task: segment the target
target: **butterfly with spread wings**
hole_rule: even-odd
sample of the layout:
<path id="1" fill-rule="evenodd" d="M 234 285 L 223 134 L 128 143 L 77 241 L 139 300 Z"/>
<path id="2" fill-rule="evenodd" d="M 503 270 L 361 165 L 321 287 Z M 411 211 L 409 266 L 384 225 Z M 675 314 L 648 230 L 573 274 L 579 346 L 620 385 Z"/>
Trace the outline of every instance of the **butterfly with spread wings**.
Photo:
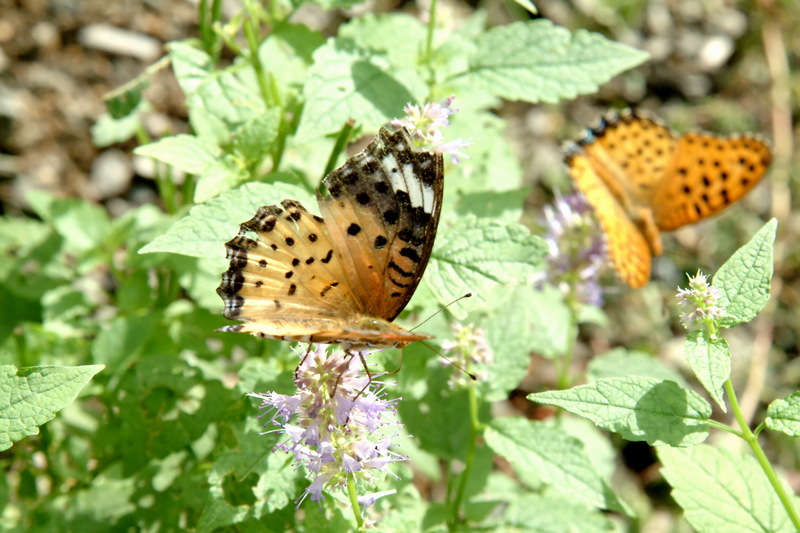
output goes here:
<path id="1" fill-rule="evenodd" d="M 660 231 L 670 231 L 714 215 L 740 199 L 759 183 L 772 160 L 769 145 L 757 135 L 744 134 L 725 137 L 703 132 L 695 132 L 677 136 L 653 116 L 640 111 L 627 110 L 621 113 L 613 112 L 602 118 L 598 126 L 589 130 L 579 144 L 569 144 L 564 156 L 573 181 L 595 210 L 606 238 L 610 257 L 617 272 L 624 281 L 634 288 L 642 287 L 650 278 L 652 257 L 663 252 Z"/>
<path id="2" fill-rule="evenodd" d="M 316 195 L 322 217 L 311 213 L 295 200 L 284 200 L 281 204 L 261 207 L 253 218 L 241 224 L 239 234 L 226 244 L 229 266 L 217 291 L 224 301 L 224 316 L 244 323 L 223 327 L 221 331 L 242 332 L 279 340 L 343 345 L 346 349 L 402 346 L 431 337 L 411 332 L 392 323 L 410 300 L 429 261 L 441 210 L 443 187 L 443 156 L 417 148 L 405 128 L 393 133 L 381 128 L 377 137 L 360 153 L 353 156 L 323 180 L 329 196 Z"/>

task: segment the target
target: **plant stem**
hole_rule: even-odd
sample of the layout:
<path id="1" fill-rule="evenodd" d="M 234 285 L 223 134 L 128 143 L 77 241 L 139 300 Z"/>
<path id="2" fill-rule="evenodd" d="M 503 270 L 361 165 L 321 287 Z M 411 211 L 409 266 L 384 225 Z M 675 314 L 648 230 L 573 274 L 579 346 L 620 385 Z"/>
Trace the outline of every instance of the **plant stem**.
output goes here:
<path id="1" fill-rule="evenodd" d="M 570 313 L 570 328 L 571 332 L 568 338 L 569 342 L 564 354 L 561 360 L 561 364 L 556 364 L 557 371 L 556 384 L 558 390 L 564 390 L 570 387 L 571 381 L 569 373 L 577 334 L 577 310 L 574 305 L 569 305 Z"/>
<path id="2" fill-rule="evenodd" d="M 248 44 L 249 54 L 249 58 L 253 66 L 261 95 L 267 109 L 280 104 L 270 89 L 270 84 L 267 79 L 267 75 L 259 56 L 259 41 L 257 33 L 257 20 L 252 16 L 246 19 L 243 25 L 244 33 Z"/>
<path id="3" fill-rule="evenodd" d="M 356 485 L 354 476 L 349 475 L 347 481 L 347 491 L 359 531 L 363 529 L 363 518 L 361 514 L 360 504 L 358 503 Z"/>
<path id="4" fill-rule="evenodd" d="M 455 531 L 459 522 L 459 512 L 464 500 L 466 489 L 475 460 L 477 440 L 478 435 L 482 428 L 479 420 L 478 411 L 478 402 L 475 387 L 472 383 L 467 389 L 468 395 L 470 418 L 470 436 L 466 453 L 464 470 L 462 472 L 452 509 L 452 516 L 447 528 L 451 531 Z"/>
<path id="5" fill-rule="evenodd" d="M 432 56 L 433 40 L 436 18 L 436 14 L 437 0 L 431 0 L 429 12 L 429 17 L 424 57 L 425 63 L 429 64 Z"/>
<path id="6" fill-rule="evenodd" d="M 729 378 L 724 385 L 726 393 L 730 401 L 732 411 L 742 431 L 741 437 L 747 442 L 754 454 L 762 469 L 766 475 L 787 512 L 790 519 L 797 531 L 800 531 L 800 517 L 789 496 L 761 447 L 756 436 L 749 428 L 740 407 L 732 385 Z"/>
<path id="7" fill-rule="evenodd" d="M 335 167 L 339 155 L 345 148 L 349 140 L 354 128 L 354 121 L 350 118 L 340 131 L 338 135 L 333 148 L 330 154 L 323 173 L 323 178 L 329 174 Z"/>

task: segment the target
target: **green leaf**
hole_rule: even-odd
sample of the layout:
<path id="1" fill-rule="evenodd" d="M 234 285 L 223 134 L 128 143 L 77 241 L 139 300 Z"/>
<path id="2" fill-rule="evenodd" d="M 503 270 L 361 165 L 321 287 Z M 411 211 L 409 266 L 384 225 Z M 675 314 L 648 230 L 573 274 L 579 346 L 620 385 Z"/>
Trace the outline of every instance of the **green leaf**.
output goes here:
<path id="1" fill-rule="evenodd" d="M 191 135 L 180 134 L 175 136 L 165 137 L 152 143 L 138 147 L 134 150 L 134 154 L 152 158 L 172 166 L 175 168 L 191 174 L 201 174 L 210 166 L 218 163 L 219 152 L 216 146 L 210 142 Z"/>
<path id="2" fill-rule="evenodd" d="M 236 130 L 234 138 L 234 147 L 244 158 L 248 164 L 259 163 L 263 157 L 269 153 L 277 136 L 280 122 L 280 109 L 274 108 L 253 117 Z"/>
<path id="3" fill-rule="evenodd" d="M 800 436 L 800 391 L 796 391 L 783 399 L 774 400 L 768 407 L 765 423 L 771 429 L 780 431 L 794 437 Z"/>
<path id="4" fill-rule="evenodd" d="M 616 348 L 606 353 L 592 358 L 589 362 L 586 375 L 588 381 L 596 381 L 605 378 L 632 376 L 638 376 L 656 379 L 660 381 L 673 381 L 682 387 L 689 388 L 688 384 L 682 375 L 677 371 L 665 365 L 656 357 L 643 352 L 635 351 L 629 351 L 623 348 Z"/>
<path id="5" fill-rule="evenodd" d="M 265 68 L 282 90 L 283 94 L 299 92 L 306 78 L 308 66 L 312 64 L 314 51 L 325 43 L 325 38 L 319 31 L 314 31 L 303 25 L 284 22 L 276 22 L 270 34 L 259 47 L 259 56 Z"/>
<path id="6" fill-rule="evenodd" d="M 607 39 L 600 34 L 579 30 L 572 35 L 567 29 L 553 25 L 548 19 L 534 20 L 493 27 L 478 38 L 477 49 L 470 59 L 468 80 L 480 84 L 502 98 L 532 102 L 554 102 L 597 91 L 600 84 L 605 83 L 617 74 L 641 64 L 650 57 L 647 53 Z"/>
<path id="7" fill-rule="evenodd" d="M 700 533 L 716 533 L 795 532 L 786 512 L 763 471 L 753 457 L 736 454 L 730 451 L 705 445 L 699 445 L 686 449 L 663 447 L 658 449 L 658 455 L 663 465 L 661 472 L 672 487 L 672 496 L 682 508 L 687 522 Z M 793 493 L 784 482 L 787 492 Z M 797 499 L 793 498 L 795 507 Z"/>
<path id="8" fill-rule="evenodd" d="M 314 53 L 314 63 L 309 70 L 308 80 L 303 90 L 303 97 L 306 102 L 294 140 L 299 143 L 338 131 L 347 121 L 352 119 L 366 130 L 374 131 L 391 119 L 402 114 L 402 109 L 406 104 L 423 98 L 425 93 L 424 86 L 412 69 L 393 69 L 386 59 L 361 50 L 348 41 L 332 39 Z"/>
<path id="9" fill-rule="evenodd" d="M 196 203 L 202 203 L 214 197 L 223 192 L 241 184 L 249 179 L 250 175 L 243 166 L 240 161 L 236 161 L 232 158 L 227 158 L 223 161 L 217 162 L 206 168 L 204 172 L 200 175 L 196 185 L 193 201 Z"/>
<path id="10" fill-rule="evenodd" d="M 483 218 L 490 218 L 507 223 L 518 222 L 522 215 L 524 202 L 528 195 L 530 188 L 524 188 L 501 192 L 483 191 L 476 193 L 459 195 L 456 210 L 461 215 L 471 214 Z"/>
<path id="11" fill-rule="evenodd" d="M 518 224 L 505 224 L 489 219 L 480 219 L 468 215 L 449 228 L 440 231 L 436 241 L 436 246 L 424 278 L 426 284 L 442 304 L 447 304 L 457 297 L 471 291 L 479 300 L 488 295 L 488 291 L 492 286 L 503 285 L 526 279 L 534 272 L 546 253 L 546 245 L 542 239 L 531 234 L 527 228 Z M 449 311 L 458 314 L 458 306 L 450 306 Z"/>
<path id="12" fill-rule="evenodd" d="M 18 369 L 10 365 L 0 367 L 0 417 L 2 424 L 0 431 L 0 450 L 5 450 L 26 436 L 38 434 L 38 427 L 54 418 L 56 413 L 71 403 L 92 377 L 103 369 L 103 365 L 94 365 L 75 367 L 33 367 Z"/>
<path id="13" fill-rule="evenodd" d="M 338 38 L 352 41 L 358 48 L 377 54 L 385 55 L 392 65 L 398 67 L 415 64 L 426 39 L 427 27 L 417 18 L 404 13 L 387 13 L 378 15 L 368 13 L 363 16 L 353 19 L 339 28 Z"/>
<path id="14" fill-rule="evenodd" d="M 674 446 L 688 446 L 702 442 L 708 437 L 708 420 L 711 414 L 711 409 L 708 403 L 693 391 L 682 388 L 674 382 L 634 376 L 616 378 L 605 378 L 591 384 L 577 386 L 567 390 L 542 392 L 528 395 L 529 400 L 559 407 L 590 420 L 600 427 L 617 433 L 629 441 L 645 441 L 652 445 L 668 444 Z"/>
<path id="15" fill-rule="evenodd" d="M 187 215 L 173 224 L 166 233 L 158 237 L 141 249 L 139 253 L 166 252 L 204 258 L 225 258 L 224 244 L 238 233 L 238 225 L 253 217 L 260 206 L 265 205 L 278 204 L 283 200 L 289 198 L 298 200 L 306 206 L 311 206 L 313 201 L 307 191 L 298 187 L 279 182 L 274 184 L 256 183 L 248 183 L 238 188 L 223 192 L 206 203 L 194 206 Z"/>
<path id="16" fill-rule="evenodd" d="M 751 321 L 763 308 L 769 299 L 770 283 L 773 272 L 773 245 L 777 228 L 777 220 L 773 218 L 760 229 L 748 243 L 735 252 L 713 277 L 713 285 L 721 291 L 719 305 L 725 309 L 726 314 L 720 321 L 720 325 L 730 328 L 742 323 Z"/>
<path id="17" fill-rule="evenodd" d="M 570 335 L 576 334 L 572 329 L 568 310 L 556 290 L 540 292 L 530 286 L 514 286 L 506 288 L 498 288 L 494 290 L 491 301 L 492 305 L 487 317 L 479 322 L 486 333 L 486 337 L 495 359 L 485 367 L 490 376 L 481 382 L 481 386 L 486 388 L 485 397 L 486 401 L 497 401 L 508 397 L 508 392 L 516 388 L 528 372 L 531 351 L 547 356 L 563 355 L 566 351 Z M 511 314 L 507 309 L 515 309 Z"/>
<path id="18" fill-rule="evenodd" d="M 116 143 L 121 143 L 133 138 L 141 124 L 141 113 L 146 112 L 150 110 L 150 105 L 144 101 L 138 110 L 123 117 L 118 119 L 113 118 L 109 113 L 102 113 L 95 123 L 91 128 L 92 140 L 96 147 L 106 147 Z"/>
<path id="19" fill-rule="evenodd" d="M 188 41 L 182 42 L 171 42 L 168 46 L 170 61 L 177 80 L 181 88 L 186 95 L 192 94 L 209 75 L 213 69 L 213 62 L 211 58 L 207 53 L 188 43 Z"/>
<path id="20" fill-rule="evenodd" d="M 547 358 L 552 359 L 565 356 L 571 347 L 573 341 L 577 335 L 577 330 L 572 322 L 570 310 L 566 304 L 560 291 L 552 287 L 544 287 L 540 290 L 525 287 L 519 289 L 525 298 L 517 300 L 517 305 L 513 307 L 526 318 L 532 339 L 531 350 Z"/>
<path id="21" fill-rule="evenodd" d="M 716 336 L 712 339 L 706 330 L 694 330 L 687 336 L 684 349 L 686 358 L 690 364 L 698 379 L 715 402 L 719 405 L 723 412 L 728 412 L 725 404 L 723 387 L 725 382 L 730 377 L 731 369 L 731 355 L 727 342 L 723 338 Z"/>
<path id="22" fill-rule="evenodd" d="M 509 461 L 521 480 L 526 483 L 528 479 L 540 480 L 551 485 L 561 493 L 598 508 L 623 511 L 623 505 L 593 468 L 579 441 L 541 423 L 533 422 L 519 418 L 500 418 L 492 421 L 485 433 L 486 442 L 496 453 Z"/>
<path id="23" fill-rule="evenodd" d="M 607 533 L 614 530 L 610 521 L 603 513 L 576 502 L 572 499 L 553 494 L 526 494 L 511 501 L 503 515 L 503 523 L 510 527 L 504 531 L 511 531 L 543 533 L 560 533 L 574 531 L 582 533 Z"/>

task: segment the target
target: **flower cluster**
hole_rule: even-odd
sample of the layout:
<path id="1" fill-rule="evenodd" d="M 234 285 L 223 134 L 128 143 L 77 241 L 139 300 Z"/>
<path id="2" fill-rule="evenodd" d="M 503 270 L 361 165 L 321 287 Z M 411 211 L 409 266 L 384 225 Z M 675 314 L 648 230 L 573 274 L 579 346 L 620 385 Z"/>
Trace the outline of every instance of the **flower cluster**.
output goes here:
<path id="1" fill-rule="evenodd" d="M 374 382 L 359 369 L 362 365 L 360 357 L 337 350 L 329 354 L 323 344 L 304 357 L 295 373 L 296 394 L 289 396 L 273 392 L 248 394 L 262 401 L 261 409 L 273 409 L 269 422 L 281 428 L 276 430 L 285 434 L 289 439 L 276 447 L 294 454 L 296 465 L 305 467 L 313 479 L 298 504 L 307 496 L 313 501 L 323 500 L 323 490 L 342 489 L 350 481 L 374 483 L 377 472 L 387 471 L 392 462 L 407 459 L 392 451 L 393 439 L 399 434 L 391 428 L 398 426 L 395 408 L 396 400 L 385 400 L 383 390 L 372 390 Z M 392 491 L 361 496 L 358 500 L 367 505 Z"/>
<path id="2" fill-rule="evenodd" d="M 547 264 L 546 270 L 537 277 L 536 281 L 540 286 L 547 283 L 560 289 L 567 299 L 574 302 L 598 306 L 602 305 L 602 294 L 599 278 L 601 271 L 607 260 L 605 241 L 599 229 L 590 206 L 582 195 L 576 193 L 563 197 L 557 196 L 552 204 L 544 207 L 545 219 L 541 222 L 545 229 L 544 238 L 548 245 Z"/>
<path id="3" fill-rule="evenodd" d="M 458 323 L 453 323 L 452 329 L 455 340 L 444 340 L 441 345 L 444 352 L 448 354 L 452 362 L 471 372 L 474 365 L 479 365 L 479 369 L 473 373 L 478 382 L 487 378 L 486 367 L 493 362 L 493 354 L 486 339 L 485 333 L 481 328 L 477 328 L 470 324 L 466 326 Z M 463 372 L 454 372 L 449 381 L 449 387 L 454 388 L 467 384 L 469 375 Z"/>
<path id="4" fill-rule="evenodd" d="M 470 158 L 460 150 L 470 145 L 470 140 L 458 139 L 445 143 L 442 128 L 450 125 L 448 117 L 459 110 L 450 108 L 456 96 L 452 95 L 440 104 L 434 103 L 429 103 L 421 105 L 415 105 L 407 104 L 404 108 L 405 118 L 391 120 L 390 125 L 397 129 L 404 127 L 410 132 L 418 147 L 430 148 L 434 152 L 445 154 L 450 154 L 453 162 L 458 163 L 459 157 Z"/>
<path id="5" fill-rule="evenodd" d="M 725 316 L 725 309 L 718 305 L 720 292 L 718 288 L 708 284 L 707 277 L 699 271 L 694 277 L 689 276 L 689 289 L 678 288 L 677 296 L 680 305 L 690 309 L 681 315 L 681 321 L 686 328 L 692 330 L 697 324 L 705 324 L 716 322 Z"/>

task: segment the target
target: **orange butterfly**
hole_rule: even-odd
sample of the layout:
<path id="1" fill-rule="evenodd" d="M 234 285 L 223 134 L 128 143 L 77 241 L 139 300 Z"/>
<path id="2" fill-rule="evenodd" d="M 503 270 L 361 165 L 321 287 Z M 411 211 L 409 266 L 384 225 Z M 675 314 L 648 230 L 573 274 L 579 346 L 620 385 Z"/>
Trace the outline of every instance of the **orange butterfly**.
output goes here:
<path id="1" fill-rule="evenodd" d="M 664 252 L 658 231 L 669 231 L 716 214 L 745 195 L 760 181 L 771 161 L 771 151 L 764 141 L 754 135 L 738 135 L 723 137 L 707 133 L 689 133 L 677 137 L 656 119 L 640 112 L 627 110 L 620 114 L 614 112 L 601 119 L 599 126 L 588 131 L 584 139 L 566 148 L 565 159 L 574 183 L 594 208 L 607 239 L 608 250 L 614 267 L 625 282 L 635 288 L 645 285 L 650 277 L 652 256 Z"/>
<path id="2" fill-rule="evenodd" d="M 226 244 L 230 266 L 217 290 L 224 301 L 224 317 L 245 323 L 223 327 L 221 331 L 246 332 L 266 338 L 303 342 L 341 344 L 348 348 L 403 346 L 430 336 L 413 333 L 391 323 L 407 304 L 418 285 L 430 257 L 440 214 L 443 190 L 443 155 L 417 149 L 405 128 L 393 133 L 383 129 L 364 151 L 352 157 L 322 180 L 330 194 L 325 198 L 318 192 L 317 197 L 322 217 L 310 213 L 297 201 L 285 200 L 278 205 L 261 207 L 252 219 L 242 224 L 238 235 Z"/>

